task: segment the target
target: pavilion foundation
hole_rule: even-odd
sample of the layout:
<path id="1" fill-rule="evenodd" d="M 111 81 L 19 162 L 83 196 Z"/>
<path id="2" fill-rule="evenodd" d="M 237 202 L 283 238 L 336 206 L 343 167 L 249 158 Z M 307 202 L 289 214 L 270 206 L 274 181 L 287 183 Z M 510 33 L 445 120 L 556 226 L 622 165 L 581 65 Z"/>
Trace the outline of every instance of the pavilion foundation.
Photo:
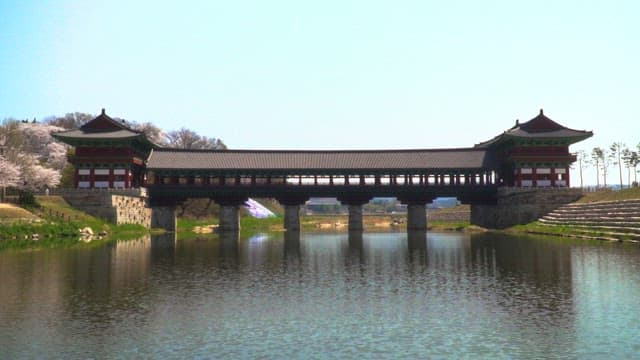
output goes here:
<path id="1" fill-rule="evenodd" d="M 164 229 L 169 232 L 175 232 L 177 228 L 176 211 L 176 206 L 157 206 L 151 208 L 151 228 L 160 228 Z"/>
<path id="2" fill-rule="evenodd" d="M 471 224 L 492 229 L 502 229 L 521 224 L 526 224 L 534 221 L 546 215 L 561 206 L 568 204 L 577 200 L 582 196 L 582 190 L 575 188 L 498 188 L 496 203 L 491 205 L 483 204 L 475 204 L 471 205 Z"/>

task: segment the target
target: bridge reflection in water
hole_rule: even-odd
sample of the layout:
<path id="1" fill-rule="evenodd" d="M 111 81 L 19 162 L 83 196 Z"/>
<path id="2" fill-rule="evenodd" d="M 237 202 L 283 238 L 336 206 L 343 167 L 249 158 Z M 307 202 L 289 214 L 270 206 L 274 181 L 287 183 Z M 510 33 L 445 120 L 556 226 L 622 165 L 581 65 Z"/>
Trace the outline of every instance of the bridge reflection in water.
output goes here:
<path id="1" fill-rule="evenodd" d="M 51 352 L 65 358 L 78 358 L 89 353 L 101 358 L 118 354 L 126 358 L 138 356 L 142 352 L 162 356 L 186 349 L 197 349 L 196 357 L 241 357 L 250 353 L 292 358 L 326 354 L 336 358 L 373 357 L 383 352 L 415 358 L 443 355 L 456 359 L 480 352 L 492 358 L 504 357 L 583 358 L 605 353 L 617 358 L 634 358 L 637 353 L 637 332 L 640 280 L 636 265 L 640 262 L 640 249 L 634 246 L 509 236 L 429 233 L 410 237 L 404 233 L 303 234 L 289 233 L 245 238 L 230 236 L 175 241 L 169 237 L 117 243 L 102 247 L 0 253 L 0 320 L 0 345 L 6 358 L 40 358 Z"/>

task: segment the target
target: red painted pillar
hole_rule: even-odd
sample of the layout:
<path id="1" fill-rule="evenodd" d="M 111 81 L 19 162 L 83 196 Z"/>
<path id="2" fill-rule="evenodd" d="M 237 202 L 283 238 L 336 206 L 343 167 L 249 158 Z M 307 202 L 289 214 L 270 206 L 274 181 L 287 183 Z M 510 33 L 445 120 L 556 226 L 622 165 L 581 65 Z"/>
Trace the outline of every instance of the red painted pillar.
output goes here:
<path id="1" fill-rule="evenodd" d="M 556 182 L 557 176 L 555 172 L 555 167 L 552 166 L 550 171 L 551 183 L 551 187 L 555 187 L 556 186 Z"/>
<path id="2" fill-rule="evenodd" d="M 534 167 L 532 167 L 532 187 L 537 187 L 537 169 Z"/>
<path id="3" fill-rule="evenodd" d="M 79 185 L 79 170 L 78 168 L 74 168 L 74 188 L 76 188 L 77 189 Z"/>
<path id="4" fill-rule="evenodd" d="M 522 187 L 522 172 L 521 168 L 517 168 L 516 171 L 517 171 L 516 176 L 516 186 L 518 187 Z"/>
<path id="5" fill-rule="evenodd" d="M 94 170 L 93 166 L 91 169 L 90 167 L 89 180 L 89 188 L 92 189 L 94 188 L 95 178 Z"/>
<path id="6" fill-rule="evenodd" d="M 114 170 L 113 168 L 109 168 L 108 181 L 108 188 L 114 188 Z"/>
<path id="7" fill-rule="evenodd" d="M 566 185 L 568 187 L 570 187 L 570 176 L 569 167 L 568 165 L 565 169 L 565 173 Z"/>

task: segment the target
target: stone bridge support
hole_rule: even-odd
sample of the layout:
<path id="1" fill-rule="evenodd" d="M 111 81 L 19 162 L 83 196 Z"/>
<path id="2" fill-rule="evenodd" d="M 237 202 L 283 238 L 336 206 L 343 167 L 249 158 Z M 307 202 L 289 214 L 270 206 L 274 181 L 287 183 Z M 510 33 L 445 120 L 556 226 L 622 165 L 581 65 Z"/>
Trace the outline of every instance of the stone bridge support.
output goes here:
<path id="1" fill-rule="evenodd" d="M 226 197 L 224 198 L 214 198 L 213 200 L 220 205 L 219 224 L 218 230 L 222 232 L 236 232 L 240 230 L 239 215 L 240 207 L 249 199 L 245 197 Z"/>
<path id="2" fill-rule="evenodd" d="M 371 197 L 365 196 L 351 196 L 349 197 L 341 197 L 337 199 L 344 205 L 348 206 L 348 229 L 350 232 L 357 231 L 364 231 L 363 217 L 363 213 L 362 206 L 370 201 Z"/>
<path id="3" fill-rule="evenodd" d="M 426 204 L 407 204 L 407 231 L 426 231 L 427 229 L 426 208 Z"/>
<path id="4" fill-rule="evenodd" d="M 151 207 L 151 228 L 160 228 L 164 229 L 169 232 L 175 232 L 177 229 L 176 205 L 172 205 L 168 206 L 155 206 Z"/>
<path id="5" fill-rule="evenodd" d="M 399 199 L 402 203 L 407 205 L 407 231 L 412 232 L 426 232 L 427 228 L 426 207 L 427 204 L 433 201 L 434 197 L 430 196 L 424 196 L 420 197 L 402 198 Z"/>
<path id="6" fill-rule="evenodd" d="M 301 226 L 300 225 L 300 208 L 308 199 L 308 197 L 280 197 L 276 199 L 284 206 L 284 226 L 285 230 L 290 231 L 299 231 Z"/>
<path id="7" fill-rule="evenodd" d="M 220 209 L 219 220 L 219 231 L 237 231 L 240 229 L 239 218 L 239 211 L 240 205 L 232 204 L 228 204 L 224 205 L 221 205 Z"/>

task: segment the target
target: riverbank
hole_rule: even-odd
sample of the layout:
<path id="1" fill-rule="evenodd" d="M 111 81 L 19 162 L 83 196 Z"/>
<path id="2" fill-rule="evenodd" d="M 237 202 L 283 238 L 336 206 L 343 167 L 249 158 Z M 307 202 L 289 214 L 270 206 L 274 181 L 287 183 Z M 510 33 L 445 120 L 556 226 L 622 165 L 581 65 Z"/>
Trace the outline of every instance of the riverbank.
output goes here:
<path id="1" fill-rule="evenodd" d="M 150 233 L 150 231 L 142 226 L 133 224 L 115 225 L 77 210 L 73 208 L 60 197 L 54 196 L 38 196 L 34 205 L 23 208 L 10 204 L 0 204 L 0 251 L 7 249 L 18 249 L 52 247 L 85 246 L 100 244 L 121 239 L 135 239 Z"/>
<path id="2" fill-rule="evenodd" d="M 516 226 L 502 231 L 509 233 L 522 233 L 540 235 L 546 235 L 593 240 L 625 242 L 640 242 L 640 188 L 632 188 L 617 191 L 605 190 L 587 193 L 577 202 L 563 206 L 535 222 L 529 224 Z"/>
<path id="3" fill-rule="evenodd" d="M 301 230 L 311 232 L 348 232 L 348 215 L 338 214 L 336 215 L 302 215 L 300 218 Z M 363 218 L 364 232 L 383 232 L 406 231 L 406 214 L 365 214 Z M 285 232 L 283 217 L 279 216 L 260 219 L 245 216 L 240 218 L 241 233 L 269 232 Z M 193 236 L 200 236 L 216 232 L 218 223 L 216 218 L 195 220 L 191 219 L 178 219 L 178 237 L 183 238 Z M 456 211 L 452 217 L 440 216 L 435 220 L 428 222 L 428 231 L 484 231 L 484 229 L 471 225 L 468 218 L 461 217 Z"/>

